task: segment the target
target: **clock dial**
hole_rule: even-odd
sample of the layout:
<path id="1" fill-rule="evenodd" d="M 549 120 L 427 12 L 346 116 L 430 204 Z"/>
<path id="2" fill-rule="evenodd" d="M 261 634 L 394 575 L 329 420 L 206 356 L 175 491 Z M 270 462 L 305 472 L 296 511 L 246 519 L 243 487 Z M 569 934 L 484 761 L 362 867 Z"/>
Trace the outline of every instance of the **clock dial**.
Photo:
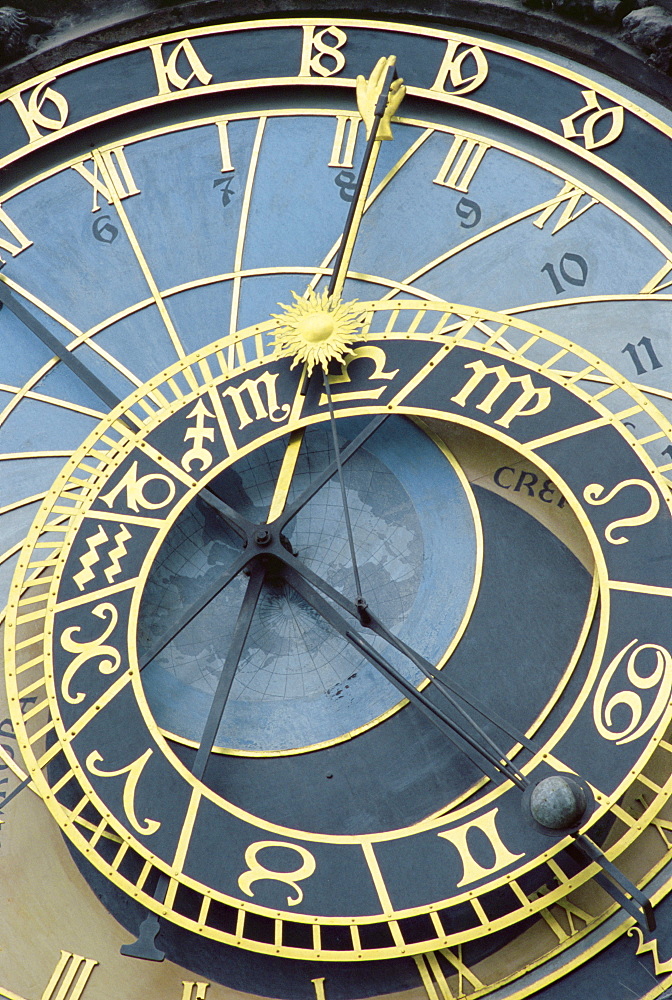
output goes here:
<path id="1" fill-rule="evenodd" d="M 672 270 L 665 188 L 632 144 L 667 150 L 668 128 L 595 82 L 492 42 L 405 26 L 306 22 L 215 28 L 125 46 L 9 92 L 1 103 L 0 332 L 2 339 L 0 562 L 7 688 L 1 762 L 10 792 L 24 780 L 32 789 L 6 805 L 7 828 L 40 810 L 45 844 L 96 897 L 114 932 L 113 973 L 131 984 L 138 965 L 152 990 L 177 968 L 188 1000 L 208 988 L 296 1000 L 482 995 L 541 968 L 616 911 L 618 897 L 604 890 L 599 858 L 608 857 L 637 892 L 664 863 L 666 849 L 650 824 L 667 810 L 672 640 L 668 623 L 672 396 L 666 388 Z M 407 87 L 386 140 L 367 143 L 365 81 L 354 104 L 355 78 L 392 49 Z M 586 795 L 584 811 L 552 833 L 531 818 L 528 798 L 540 780 L 571 774 Z M 38 965 L 55 971 L 44 1000 L 78 967 L 83 992 L 104 979 L 74 935 L 71 949 Z M 17 944 L 7 986 L 37 995 Z M 301 361 L 320 338 L 339 350 L 312 373 Z M 512 71 L 526 76 L 527 105 L 504 84 Z M 259 79 L 252 54 L 269 45 L 272 57 Z M 106 74 L 111 86 L 89 89 L 90 73 Z M 340 284 L 341 305 L 326 293 Z"/>

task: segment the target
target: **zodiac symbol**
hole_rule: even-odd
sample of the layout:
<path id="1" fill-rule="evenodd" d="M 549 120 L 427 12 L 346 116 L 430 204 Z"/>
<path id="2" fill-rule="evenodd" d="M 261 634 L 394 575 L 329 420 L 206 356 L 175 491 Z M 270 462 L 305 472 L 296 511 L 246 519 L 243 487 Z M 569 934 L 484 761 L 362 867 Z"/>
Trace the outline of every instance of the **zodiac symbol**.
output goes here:
<path id="1" fill-rule="evenodd" d="M 110 618 L 102 634 L 98 638 L 83 642 L 74 639 L 72 635 L 81 632 L 81 626 L 75 626 L 65 629 L 60 638 L 61 647 L 68 652 L 77 654 L 65 670 L 61 684 L 61 692 L 64 699 L 70 704 L 79 704 L 85 699 L 83 691 L 71 695 L 70 685 L 75 674 L 84 663 L 96 656 L 105 656 L 98 665 L 98 669 L 101 674 L 112 674 L 118 669 L 121 662 L 121 654 L 114 646 L 103 644 L 113 631 L 118 621 L 118 610 L 112 603 L 101 603 L 92 609 L 92 614 L 101 619 Z"/>
<path id="2" fill-rule="evenodd" d="M 215 433 L 214 428 L 205 426 L 205 421 L 207 417 L 215 419 L 215 415 L 208 410 L 203 401 L 199 400 L 193 410 L 188 414 L 187 419 L 195 418 L 195 426 L 186 430 L 184 441 L 193 440 L 193 446 L 182 456 L 181 465 L 186 471 L 190 471 L 191 465 L 197 460 L 200 464 L 200 472 L 204 471 L 212 464 L 212 455 L 204 446 L 205 441 L 214 441 Z"/>
<path id="3" fill-rule="evenodd" d="M 143 770 L 153 751 L 150 747 L 138 758 L 127 766 L 111 771 L 103 771 L 98 768 L 98 763 L 104 759 L 98 751 L 93 751 L 86 757 L 86 766 L 90 773 L 100 777 L 117 777 L 127 773 L 122 799 L 126 815 L 130 823 L 140 834 L 154 834 L 162 824 L 158 821 L 147 818 L 142 822 L 138 820 L 135 810 L 135 796 L 137 785 Z"/>
<path id="4" fill-rule="evenodd" d="M 287 905 L 294 906 L 300 903 L 303 898 L 303 891 L 296 883 L 314 874 L 316 863 L 312 854 L 302 846 L 276 841 L 262 841 L 250 845 L 245 852 L 245 860 L 249 869 L 241 875 L 238 880 L 239 888 L 249 896 L 254 896 L 251 886 L 254 882 L 263 879 L 279 881 L 291 886 L 296 892 L 296 897 L 287 896 Z M 297 852 L 302 859 L 302 863 L 297 869 L 287 872 L 280 872 L 265 868 L 257 859 L 257 854 L 262 850 L 270 847 L 279 847 Z"/>
<path id="5" fill-rule="evenodd" d="M 604 487 L 599 484 L 590 484 L 584 490 L 584 500 L 591 505 L 602 505 L 610 502 L 620 491 L 629 486 L 640 486 L 645 489 L 650 498 L 650 504 L 646 511 L 639 515 L 617 519 L 608 525 L 604 533 L 607 540 L 614 545 L 626 544 L 629 540 L 625 535 L 615 536 L 613 531 L 619 527 L 642 525 L 654 519 L 658 512 L 660 505 L 659 497 L 653 486 L 644 480 L 630 479 L 620 483 L 611 490 L 606 496 L 602 497 Z"/>
<path id="6" fill-rule="evenodd" d="M 82 568 L 78 573 L 73 575 L 73 580 L 81 591 L 83 591 L 87 582 L 95 578 L 95 572 L 90 568 L 100 560 L 97 550 L 100 546 L 109 540 L 108 536 L 102 525 L 98 524 L 98 530 L 86 540 L 88 545 L 88 551 L 80 557 L 80 564 Z"/>
<path id="7" fill-rule="evenodd" d="M 642 699 L 634 690 L 627 690 L 614 694 L 604 706 L 604 702 L 609 684 L 621 662 L 638 640 L 634 639 L 619 652 L 608 666 L 597 688 L 593 709 L 594 722 L 598 731 L 603 738 L 621 745 L 634 741 L 653 727 L 660 718 L 668 705 L 672 691 L 672 656 L 667 649 L 657 644 L 647 643 L 639 645 L 630 653 L 627 663 L 627 678 L 631 686 L 641 691 L 660 686 L 647 716 L 642 720 Z M 655 650 L 656 667 L 650 674 L 643 676 L 637 673 L 636 659 L 643 650 Z M 630 711 L 630 721 L 623 729 L 615 732 L 611 731 L 613 711 L 622 706 Z"/>

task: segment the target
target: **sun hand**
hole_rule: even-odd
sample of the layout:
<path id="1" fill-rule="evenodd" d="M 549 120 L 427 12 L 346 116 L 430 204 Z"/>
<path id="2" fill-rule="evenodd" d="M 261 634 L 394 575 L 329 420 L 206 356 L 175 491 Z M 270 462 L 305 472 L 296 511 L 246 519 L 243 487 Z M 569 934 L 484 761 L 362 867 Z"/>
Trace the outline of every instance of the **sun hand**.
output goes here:
<path id="1" fill-rule="evenodd" d="M 388 69 L 394 66 L 396 62 L 396 56 L 392 55 L 386 58 L 382 57 L 378 61 L 371 75 L 368 79 L 361 75 L 356 78 L 356 94 L 358 108 L 366 127 L 366 137 L 369 138 L 372 130 L 376 113 L 380 113 L 379 102 L 386 96 L 386 103 L 376 136 L 377 140 L 389 140 L 393 138 L 390 121 L 397 111 L 406 93 L 406 89 L 401 78 L 397 78 L 392 81 L 387 95 L 383 94 Z"/>

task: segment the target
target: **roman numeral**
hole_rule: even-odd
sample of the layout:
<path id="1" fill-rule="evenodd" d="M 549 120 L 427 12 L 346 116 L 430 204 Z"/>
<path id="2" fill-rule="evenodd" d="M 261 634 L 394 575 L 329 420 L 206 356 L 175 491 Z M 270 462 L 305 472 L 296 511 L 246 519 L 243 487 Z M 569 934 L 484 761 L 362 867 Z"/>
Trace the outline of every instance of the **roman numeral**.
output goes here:
<path id="1" fill-rule="evenodd" d="M 326 1000 L 325 985 L 325 978 L 318 978 L 310 980 L 314 986 L 316 1000 Z"/>
<path id="2" fill-rule="evenodd" d="M 330 160 L 328 164 L 330 167 L 345 168 L 352 168 L 359 125 L 361 120 L 358 115 L 347 116 L 343 115 L 337 115 L 334 141 Z"/>
<path id="3" fill-rule="evenodd" d="M 567 181 L 558 196 L 548 201 L 543 211 L 533 224 L 537 228 L 542 229 L 559 207 L 563 206 L 560 216 L 551 232 L 553 235 L 578 218 L 594 205 L 598 203 L 597 199 L 592 198 L 577 211 L 580 202 L 583 197 L 588 197 L 584 191 Z"/>
<path id="4" fill-rule="evenodd" d="M 0 234 L 3 227 L 13 237 L 13 241 L 10 241 L 1 235 L 0 236 L 0 249 L 7 251 L 14 257 L 33 244 L 0 206 Z M 7 262 L 0 255 L 0 267 Z"/>
<path id="5" fill-rule="evenodd" d="M 88 982 L 92 972 L 98 962 L 66 951 L 61 950 L 61 956 L 47 985 L 40 1000 L 79 1000 Z"/>
<path id="6" fill-rule="evenodd" d="M 234 167 L 231 158 L 228 131 L 228 120 L 224 120 L 215 123 L 218 130 L 221 159 L 221 164 L 220 172 L 225 173 L 234 171 Z"/>
<path id="7" fill-rule="evenodd" d="M 465 979 L 474 989 L 480 989 L 484 985 L 462 960 L 462 948 L 458 946 L 457 954 L 447 949 L 443 949 L 436 953 L 432 952 L 414 957 L 428 1000 L 452 1000 L 456 997 L 464 997 L 464 983 Z M 452 967 L 449 974 L 453 975 L 457 972 L 457 991 L 455 995 L 451 990 L 437 955 L 441 955 Z"/>
<path id="8" fill-rule="evenodd" d="M 453 142 L 445 159 L 437 175 L 434 179 L 434 183 L 451 188 L 460 192 L 467 193 L 477 169 L 490 146 L 485 143 L 456 134 Z"/>
<path id="9" fill-rule="evenodd" d="M 667 261 L 651 280 L 641 289 L 641 294 L 655 294 L 666 289 L 672 289 L 672 262 Z"/>
<path id="10" fill-rule="evenodd" d="M 78 164 L 73 165 L 72 169 L 85 179 L 93 188 L 93 196 L 92 213 L 100 210 L 98 199 L 100 195 L 111 205 L 116 202 L 141 193 L 135 183 L 126 159 L 123 145 L 112 149 L 103 151 L 94 149 L 90 157 Z M 90 162 L 94 165 L 92 171 L 86 164 Z"/>
<path id="11" fill-rule="evenodd" d="M 182 981 L 183 989 L 182 1000 L 206 1000 L 206 994 L 210 984 L 205 982 Z"/>

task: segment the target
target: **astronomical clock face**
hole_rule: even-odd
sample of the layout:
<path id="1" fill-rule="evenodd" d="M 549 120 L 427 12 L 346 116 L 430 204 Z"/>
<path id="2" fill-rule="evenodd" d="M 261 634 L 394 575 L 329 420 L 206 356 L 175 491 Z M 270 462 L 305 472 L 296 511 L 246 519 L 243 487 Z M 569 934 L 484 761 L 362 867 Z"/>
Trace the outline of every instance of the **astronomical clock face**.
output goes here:
<path id="1" fill-rule="evenodd" d="M 133 43 L 64 66 L 0 96 L 0 293 L 0 569 L 5 681 L 0 699 L 0 884 L 2 888 L 0 995 L 15 1000 L 268 997 L 296 1000 L 529 996 L 570 974 L 584 959 L 635 926 L 639 913 L 665 896 L 672 763 L 671 392 L 670 128 L 600 81 L 488 39 L 396 24 L 308 19 L 211 27 Z M 548 816 L 569 793 L 574 811 L 558 823 Z"/>

